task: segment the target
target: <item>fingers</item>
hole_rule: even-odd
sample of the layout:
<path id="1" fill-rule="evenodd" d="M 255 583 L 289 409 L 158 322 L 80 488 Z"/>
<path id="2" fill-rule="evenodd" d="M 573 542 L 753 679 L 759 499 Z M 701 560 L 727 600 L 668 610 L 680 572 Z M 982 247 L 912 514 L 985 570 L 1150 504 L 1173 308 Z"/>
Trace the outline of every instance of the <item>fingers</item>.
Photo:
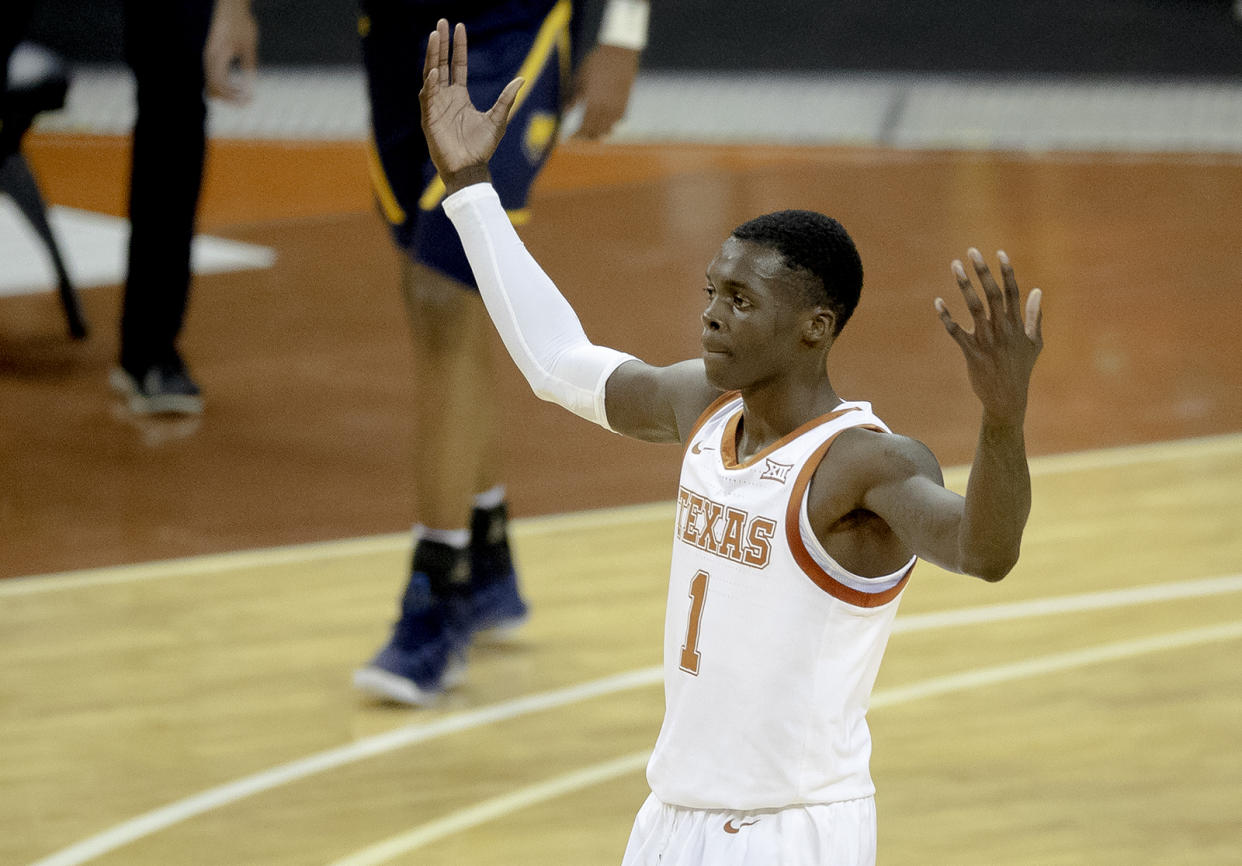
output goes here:
<path id="1" fill-rule="evenodd" d="M 979 250 L 973 247 L 968 249 L 968 256 L 988 300 L 989 317 L 994 323 L 1000 319 L 1000 315 L 1004 310 L 1004 302 L 999 288 Z"/>
<path id="2" fill-rule="evenodd" d="M 966 301 L 968 309 L 978 325 L 986 322 L 994 333 L 999 334 L 1002 329 L 1017 328 L 1021 306 L 1020 290 L 1009 258 L 1003 250 L 997 252 L 1002 277 L 1003 289 L 998 285 L 987 264 L 977 248 L 971 247 L 966 254 L 987 300 L 986 307 L 980 298 L 960 261 L 954 260 L 952 270 Z"/>
<path id="3" fill-rule="evenodd" d="M 432 31 L 428 38 L 426 53 L 422 77 L 424 82 L 427 80 L 432 70 L 438 66 L 439 48 L 439 35 L 438 31 Z"/>
<path id="4" fill-rule="evenodd" d="M 467 85 L 468 53 L 466 29 L 464 24 L 457 23 L 450 41 L 448 20 L 442 18 L 437 21 L 436 29 L 429 36 L 423 70 L 423 82 L 431 81 L 445 85 Z"/>
<path id="5" fill-rule="evenodd" d="M 452 49 L 452 83 L 463 86 L 467 85 L 467 54 L 468 56 L 466 29 L 463 23 L 459 23 L 455 26 Z"/>
<path id="6" fill-rule="evenodd" d="M 963 345 L 964 331 L 952 318 L 943 299 L 938 296 L 934 302 L 934 306 L 947 332 L 959 345 Z"/>
<path id="7" fill-rule="evenodd" d="M 1006 253 L 1002 250 L 996 253 L 1000 264 L 1004 289 L 1005 310 L 1016 313 L 1020 308 L 1020 291 L 1009 259 Z"/>
<path id="8" fill-rule="evenodd" d="M 418 93 L 424 124 L 426 120 L 426 113 L 430 104 L 434 101 L 439 85 L 439 75 L 438 60 L 440 43 L 438 32 L 434 31 L 429 35 L 424 67 L 422 85 Z"/>
<path id="9" fill-rule="evenodd" d="M 951 269 L 965 300 L 968 310 L 977 323 L 984 321 L 987 317 L 986 309 L 976 292 L 960 260 L 954 260 L 951 264 Z"/>
<path id="10" fill-rule="evenodd" d="M 449 57 L 449 48 L 450 42 L 448 21 L 442 18 L 437 23 L 437 30 L 439 47 L 437 59 L 438 81 L 444 86 L 449 86 L 453 82 L 450 76 Z"/>
<path id="11" fill-rule="evenodd" d="M 1042 346 L 1042 312 L 1041 307 L 1042 291 L 1038 288 L 1034 288 L 1028 297 L 1025 309 L 1025 315 L 1024 330 L 1028 337 L 1034 341 L 1037 345 Z"/>
<path id="12" fill-rule="evenodd" d="M 935 307 L 946 329 L 955 340 L 965 348 L 969 337 L 973 343 L 982 337 L 985 344 L 1004 337 L 1013 322 L 1015 334 L 1021 305 L 1020 291 L 1009 258 L 1003 250 L 997 253 L 1004 285 L 1003 292 L 996 283 L 978 250 L 972 247 L 968 251 L 968 256 L 988 300 L 988 308 L 980 299 L 961 261 L 953 260 L 951 268 L 975 324 L 973 332 L 967 332 L 953 321 L 942 298 L 936 298 Z M 1042 292 L 1037 287 L 1029 293 L 1022 316 L 1023 333 L 1038 347 L 1042 347 Z M 990 330 L 980 330 L 986 323 Z"/>
<path id="13" fill-rule="evenodd" d="M 518 94 L 526 81 L 520 77 L 512 80 L 499 95 L 495 103 L 488 112 L 488 116 L 501 125 L 507 125 L 508 118 Z"/>

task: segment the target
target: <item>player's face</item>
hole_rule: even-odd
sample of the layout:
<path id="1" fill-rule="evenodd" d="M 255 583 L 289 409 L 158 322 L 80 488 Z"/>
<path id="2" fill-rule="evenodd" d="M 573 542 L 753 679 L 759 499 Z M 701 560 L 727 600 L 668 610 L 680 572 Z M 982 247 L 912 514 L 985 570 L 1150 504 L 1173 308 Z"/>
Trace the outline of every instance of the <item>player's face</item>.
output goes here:
<path id="1" fill-rule="evenodd" d="M 788 268 L 779 252 L 754 242 L 729 237 L 707 269 L 707 305 L 702 316 L 701 342 L 708 381 L 717 387 L 728 390 L 754 387 L 778 377 L 788 369 L 790 353 L 797 340 L 798 311 L 795 302 L 800 296 L 797 275 Z"/>

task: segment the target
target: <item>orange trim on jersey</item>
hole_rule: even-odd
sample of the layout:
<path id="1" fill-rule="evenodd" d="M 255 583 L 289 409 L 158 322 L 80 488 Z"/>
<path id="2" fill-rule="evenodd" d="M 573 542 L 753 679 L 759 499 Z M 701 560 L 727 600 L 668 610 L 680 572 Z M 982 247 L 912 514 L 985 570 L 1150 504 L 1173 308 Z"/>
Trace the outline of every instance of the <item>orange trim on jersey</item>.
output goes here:
<path id="1" fill-rule="evenodd" d="M 725 424 L 721 445 L 721 455 L 726 469 L 739 469 L 751 466 L 794 439 L 851 411 L 859 411 L 857 406 L 847 406 L 808 421 L 793 431 L 783 436 L 743 462 L 738 461 L 737 448 L 740 426 L 744 412 L 739 411 Z"/>
<path id="2" fill-rule="evenodd" d="M 804 573 L 819 587 L 837 599 L 857 607 L 866 608 L 880 607 L 896 598 L 904 588 L 913 570 L 913 563 L 894 587 L 877 593 L 866 593 L 840 582 L 821 567 L 803 542 L 799 525 L 801 504 L 810 482 L 832 443 L 842 431 L 838 431 L 820 446 L 805 463 L 794 482 L 785 515 L 786 541 L 795 560 Z M 860 425 L 866 429 L 881 430 L 873 425 Z"/>
<path id="3" fill-rule="evenodd" d="M 735 390 L 723 393 L 709 404 L 703 411 L 695 422 L 684 441 L 683 448 L 683 456 L 699 432 L 711 417 L 725 405 L 739 396 L 740 392 Z"/>

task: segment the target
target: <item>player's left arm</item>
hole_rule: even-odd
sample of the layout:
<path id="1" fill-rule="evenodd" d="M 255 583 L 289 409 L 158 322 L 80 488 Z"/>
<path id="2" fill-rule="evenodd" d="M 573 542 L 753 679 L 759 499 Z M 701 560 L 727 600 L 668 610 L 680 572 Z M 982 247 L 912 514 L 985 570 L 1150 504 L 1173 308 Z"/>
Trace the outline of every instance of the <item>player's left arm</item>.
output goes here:
<path id="1" fill-rule="evenodd" d="M 978 442 L 964 499 L 941 486 L 938 466 L 928 450 L 913 440 L 894 436 L 853 437 L 874 451 L 852 462 L 870 474 L 862 489 L 860 506 L 880 516 L 914 553 L 946 568 L 992 581 L 1001 580 L 1017 562 L 1023 532 L 1031 507 L 1031 485 L 1023 432 L 1031 374 L 1042 345 L 1041 291 L 1034 288 L 1023 306 L 1014 272 L 1005 253 L 998 253 L 1004 288 L 998 286 L 979 252 L 972 248 L 967 254 L 984 294 L 986 305 L 975 290 L 960 260 L 951 267 L 974 323 L 969 333 L 954 321 L 941 297 L 934 302 L 943 324 L 963 352 L 971 385 L 981 404 L 982 414 Z"/>

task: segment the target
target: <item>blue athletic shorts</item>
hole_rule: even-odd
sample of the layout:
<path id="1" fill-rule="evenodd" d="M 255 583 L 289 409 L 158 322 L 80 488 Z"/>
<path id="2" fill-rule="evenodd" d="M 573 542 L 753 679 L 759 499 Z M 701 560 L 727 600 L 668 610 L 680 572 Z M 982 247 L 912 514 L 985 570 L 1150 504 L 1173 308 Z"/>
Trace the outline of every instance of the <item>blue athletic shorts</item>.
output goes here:
<path id="1" fill-rule="evenodd" d="M 455 231 L 440 205 L 444 189 L 429 158 L 421 126 L 418 98 L 427 40 L 439 16 L 466 23 L 468 35 L 469 61 L 468 85 L 474 104 L 483 111 L 490 107 L 506 84 L 519 74 L 526 79 L 506 133 L 490 165 L 494 186 L 515 224 L 522 222 L 530 188 L 555 143 L 560 121 L 562 96 L 568 90 L 571 0 L 495 0 L 491 2 L 428 2 L 424 0 L 363 0 L 360 32 L 370 95 L 374 146 L 371 156 L 371 173 L 378 206 L 391 226 L 395 242 L 415 260 L 473 287 L 475 282 Z"/>

